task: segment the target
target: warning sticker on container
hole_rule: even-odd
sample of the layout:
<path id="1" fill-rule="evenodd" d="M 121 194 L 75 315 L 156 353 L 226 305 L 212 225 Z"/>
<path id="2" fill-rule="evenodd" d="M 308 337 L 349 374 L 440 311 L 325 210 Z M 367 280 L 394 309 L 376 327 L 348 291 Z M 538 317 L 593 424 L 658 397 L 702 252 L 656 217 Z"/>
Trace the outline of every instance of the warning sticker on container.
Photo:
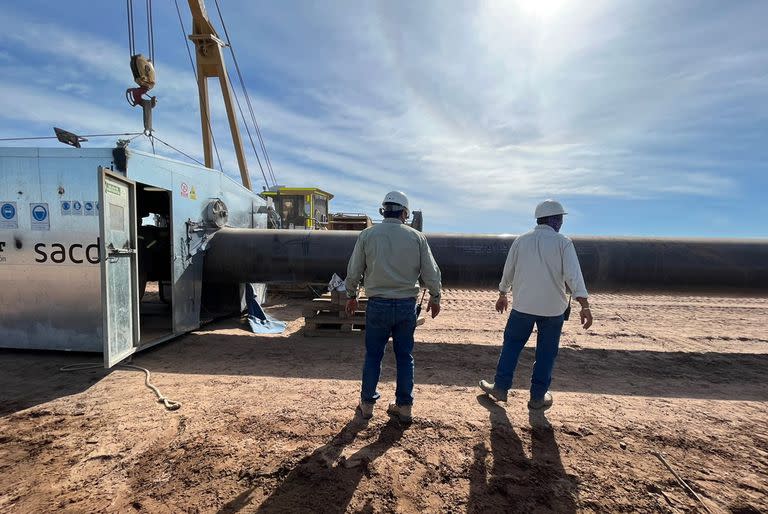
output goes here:
<path id="1" fill-rule="evenodd" d="M 76 200 L 71 202 L 72 208 L 72 215 L 82 215 L 83 207 L 83 206 L 82 202 Z"/>
<path id="2" fill-rule="evenodd" d="M 18 214 L 16 204 L 16 202 L 4 202 L 0 201 L 0 229 L 18 229 Z"/>
<path id="3" fill-rule="evenodd" d="M 30 208 L 31 230 L 44 231 L 50 231 L 50 221 L 49 208 L 47 203 L 31 203 Z"/>
<path id="4" fill-rule="evenodd" d="M 108 182 L 105 182 L 105 191 L 108 193 L 113 194 L 117 196 L 121 196 L 121 188 L 116 185 L 112 184 Z"/>
<path id="5" fill-rule="evenodd" d="M 60 202 L 61 214 L 64 215 L 71 215 L 72 213 L 72 202 L 68 200 L 63 200 Z"/>
<path id="6" fill-rule="evenodd" d="M 84 201 L 83 204 L 83 214 L 87 216 L 92 216 L 96 215 L 96 202 L 94 201 Z"/>
<path id="7" fill-rule="evenodd" d="M 196 191 L 194 186 L 192 186 L 189 192 L 189 198 L 196 201 L 197 197 Z"/>

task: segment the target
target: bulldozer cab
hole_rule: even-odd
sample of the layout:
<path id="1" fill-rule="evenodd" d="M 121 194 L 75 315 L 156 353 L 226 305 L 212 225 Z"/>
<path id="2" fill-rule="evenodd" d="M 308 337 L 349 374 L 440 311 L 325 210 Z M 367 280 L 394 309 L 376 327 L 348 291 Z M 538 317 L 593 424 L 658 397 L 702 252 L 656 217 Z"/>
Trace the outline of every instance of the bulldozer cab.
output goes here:
<path id="1" fill-rule="evenodd" d="M 304 188 L 277 186 L 259 194 L 266 199 L 272 199 L 277 216 L 274 217 L 278 225 L 272 228 L 308 230 L 326 230 L 328 222 L 328 205 L 333 195 L 318 188 Z"/>

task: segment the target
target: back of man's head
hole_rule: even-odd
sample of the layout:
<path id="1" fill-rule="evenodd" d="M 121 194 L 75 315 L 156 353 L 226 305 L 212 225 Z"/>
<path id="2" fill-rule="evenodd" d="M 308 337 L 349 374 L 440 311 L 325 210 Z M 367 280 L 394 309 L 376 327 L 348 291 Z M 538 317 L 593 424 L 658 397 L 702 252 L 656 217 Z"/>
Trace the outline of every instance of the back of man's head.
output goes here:
<path id="1" fill-rule="evenodd" d="M 382 216 L 386 219 L 388 218 L 392 218 L 396 219 L 401 217 L 405 209 L 405 207 L 399 204 L 387 202 L 388 203 L 384 203 L 381 212 Z"/>
<path id="2" fill-rule="evenodd" d="M 383 218 L 386 219 L 399 219 L 401 216 L 403 211 L 401 210 L 397 210 L 399 211 L 384 211 L 383 214 Z"/>
<path id="3" fill-rule="evenodd" d="M 562 214 L 558 215 L 548 216 L 537 218 L 537 224 L 541 225 L 544 224 L 548 224 L 552 222 L 553 221 L 558 221 L 562 222 L 563 218 Z"/>
<path id="4" fill-rule="evenodd" d="M 537 218 L 537 225 L 545 225 L 549 226 L 558 232 L 562 226 L 563 222 L 563 217 L 563 214 L 554 215 Z"/>

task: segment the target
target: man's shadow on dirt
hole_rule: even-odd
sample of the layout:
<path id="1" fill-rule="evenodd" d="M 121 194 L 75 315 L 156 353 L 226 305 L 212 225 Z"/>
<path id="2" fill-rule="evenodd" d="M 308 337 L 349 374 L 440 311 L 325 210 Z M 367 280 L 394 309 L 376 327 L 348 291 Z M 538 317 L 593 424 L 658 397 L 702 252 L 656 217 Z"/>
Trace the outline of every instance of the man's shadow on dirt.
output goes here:
<path id="1" fill-rule="evenodd" d="M 484 441 L 474 446 L 474 462 L 470 471 L 470 494 L 467 509 L 469 513 L 492 512 L 542 512 L 575 513 L 578 484 L 577 478 L 566 473 L 563 467 L 553 430 L 542 411 L 530 411 L 529 419 L 532 429 L 531 459 L 526 456 L 521 440 L 510 422 L 505 409 L 498 405 L 484 394 L 477 397 L 480 404 L 489 411 L 491 425 L 490 442 L 490 455 L 493 461 L 492 468 L 488 469 L 489 451 Z"/>
<path id="2" fill-rule="evenodd" d="M 368 425 L 356 415 L 329 442 L 318 448 L 310 455 L 302 459 L 288 474 L 273 493 L 255 511 L 261 513 L 308 512 L 339 513 L 345 512 L 363 476 L 368 473 L 370 464 L 398 442 L 408 427 L 395 420 L 391 419 L 381 427 L 379 437 L 347 458 L 342 456 L 343 450 L 354 441 L 358 433 Z M 249 504 L 252 487 L 224 506 L 219 512 L 224 513 L 238 512 Z"/>

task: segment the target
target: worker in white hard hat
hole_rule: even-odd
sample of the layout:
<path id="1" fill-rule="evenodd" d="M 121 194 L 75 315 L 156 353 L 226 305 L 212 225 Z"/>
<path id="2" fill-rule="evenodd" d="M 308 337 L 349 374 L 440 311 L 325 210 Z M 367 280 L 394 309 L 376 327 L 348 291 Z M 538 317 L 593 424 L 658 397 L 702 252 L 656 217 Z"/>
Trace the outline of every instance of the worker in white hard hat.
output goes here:
<path id="1" fill-rule="evenodd" d="M 385 195 L 380 212 L 384 218 L 384 222 L 361 231 L 349 262 L 345 283 L 348 299 L 346 311 L 351 317 L 358 308 L 358 290 L 362 279 L 367 297 L 365 341 L 366 350 L 362 376 L 362 389 L 357 414 L 365 420 L 372 418 L 375 403 L 380 397 L 377 387 L 380 376 L 381 364 L 388 339 L 392 337 L 397 369 L 395 402 L 389 405 L 387 413 L 403 422 L 410 422 L 412 418 L 414 363 L 412 354 L 417 317 L 416 298 L 420 290 L 419 278 L 430 293 L 427 309 L 434 319 L 440 311 L 441 275 L 424 234 L 405 224 L 409 214 L 409 203 L 405 193 L 393 191 Z"/>
<path id="2" fill-rule="evenodd" d="M 574 246 L 569 238 L 559 233 L 566 213 L 562 205 L 554 200 L 547 200 L 538 204 L 535 210 L 537 225 L 533 230 L 516 238 L 509 250 L 499 288 L 499 296 L 494 308 L 501 314 L 509 307 L 508 295 L 511 290 L 513 298 L 512 308 L 504 333 L 503 347 L 499 359 L 494 382 L 480 381 L 480 388 L 495 400 L 506 402 L 516 366 L 521 352 L 536 325 L 538 332 L 528 406 L 532 411 L 543 411 L 552 406 L 553 398 L 549 390 L 563 324 L 570 313 L 570 301 L 566 296 L 566 285 L 581 308 L 579 318 L 584 329 L 588 329 L 593 321 L 588 300 L 588 295 Z"/>

